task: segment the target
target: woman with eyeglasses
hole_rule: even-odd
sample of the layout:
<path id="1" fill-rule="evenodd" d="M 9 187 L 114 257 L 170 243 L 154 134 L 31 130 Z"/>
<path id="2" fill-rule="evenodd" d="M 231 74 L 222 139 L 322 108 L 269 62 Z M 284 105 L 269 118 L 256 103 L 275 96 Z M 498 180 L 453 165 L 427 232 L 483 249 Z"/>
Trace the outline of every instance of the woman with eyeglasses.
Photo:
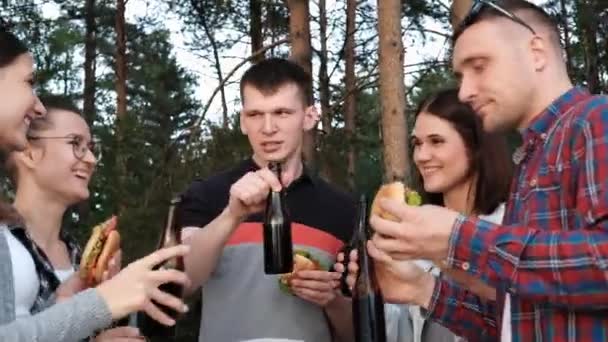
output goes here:
<path id="1" fill-rule="evenodd" d="M 52 211 L 59 212 L 61 205 L 88 195 L 86 185 L 95 160 L 91 155 L 83 156 L 82 165 L 66 166 L 70 155 L 75 158 L 82 155 L 83 145 L 75 139 L 46 139 L 41 136 L 28 141 L 26 134 L 31 127 L 39 133 L 57 132 L 60 121 L 53 120 L 54 115 L 46 117 L 46 110 L 33 91 L 33 58 L 23 43 L 4 27 L 0 27 L 0 147 L 5 154 L 14 151 L 24 151 L 15 163 L 18 170 L 15 175 L 23 178 L 25 187 L 51 187 L 51 170 L 57 171 L 54 186 L 65 183 L 64 191 L 50 192 L 39 191 L 38 197 L 32 195 L 32 189 L 27 190 L 29 197 L 16 204 L 37 228 L 32 228 L 32 235 L 23 229 L 10 229 L 7 224 L 17 222 L 21 216 L 10 206 L 0 201 L 0 341 L 28 341 L 51 342 L 78 341 L 109 325 L 112 320 L 120 319 L 132 312 L 143 310 L 164 324 L 175 324 L 151 300 L 182 311 L 187 310 L 182 301 L 159 290 L 158 286 L 167 282 L 189 283 L 187 277 L 182 272 L 151 271 L 153 267 L 166 259 L 188 253 L 188 247 L 180 246 L 155 252 L 131 264 L 113 277 L 94 288 L 74 294 L 68 286 L 57 290 L 71 297 L 55 302 L 58 293 L 51 294 L 48 301 L 41 306 L 45 309 L 37 313 L 35 306 L 40 292 L 46 281 L 40 278 L 34 258 L 27 246 L 40 242 L 50 261 L 59 267 L 58 277 L 66 276 L 72 264 L 66 257 L 68 246 L 59 236 L 59 231 L 52 227 L 60 223 Z M 62 143 L 68 146 L 69 155 L 61 154 L 61 162 L 65 169 L 59 173 L 58 165 L 53 166 L 45 156 L 58 155 L 60 145 L 55 143 Z M 86 124 L 74 120 L 72 126 L 63 128 L 79 129 L 88 145 L 90 138 Z M 25 178 L 30 176 L 47 183 L 25 182 Z"/>
<path id="2" fill-rule="evenodd" d="M 11 153 L 7 159 L 6 166 L 16 191 L 14 205 L 21 218 L 8 226 L 13 230 L 23 229 L 29 238 L 22 241 L 34 258 L 40 283 L 36 299 L 30 311 L 34 313 L 41 311 L 48 305 L 61 283 L 77 276 L 76 271 L 79 265 L 81 250 L 76 241 L 62 229 L 62 220 L 67 209 L 71 206 L 85 200 L 89 197 L 88 185 L 99 156 L 93 142 L 89 128 L 84 119 L 77 113 L 77 109 L 66 101 L 58 97 L 52 97 L 42 100 L 48 112 L 45 117 L 31 122 L 27 138 L 29 142 L 25 150 Z M 104 332 L 97 337 L 97 341 L 105 341 L 106 336 L 118 337 L 127 339 L 140 337 L 136 329 L 128 327 L 121 327 Z M 116 273 L 119 268 L 119 254 L 110 260 L 112 273 Z"/>

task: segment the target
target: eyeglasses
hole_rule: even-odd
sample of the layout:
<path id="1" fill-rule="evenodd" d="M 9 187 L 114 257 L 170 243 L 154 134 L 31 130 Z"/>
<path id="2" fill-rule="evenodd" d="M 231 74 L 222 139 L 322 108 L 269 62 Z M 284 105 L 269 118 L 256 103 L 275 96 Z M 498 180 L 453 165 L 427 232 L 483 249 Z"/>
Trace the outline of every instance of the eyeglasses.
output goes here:
<path id="1" fill-rule="evenodd" d="M 83 137 L 78 135 L 70 135 L 66 136 L 59 137 L 55 136 L 28 136 L 28 140 L 69 140 L 68 143 L 72 145 L 73 153 L 77 159 L 82 160 L 85 158 L 87 151 L 91 152 L 98 162 L 101 158 L 101 150 L 98 146 L 94 140 L 88 141 Z"/>
<path id="2" fill-rule="evenodd" d="M 498 12 L 509 19 L 523 26 L 529 30 L 536 36 L 536 32 L 530 25 L 525 22 L 519 17 L 510 11 L 502 7 L 493 1 L 489 0 L 476 0 L 471 9 L 467 15 L 462 21 L 458 27 L 455 31 L 454 37 L 458 37 L 465 29 L 473 24 L 478 20 L 481 13 L 483 9 L 487 9 L 488 7 Z"/>

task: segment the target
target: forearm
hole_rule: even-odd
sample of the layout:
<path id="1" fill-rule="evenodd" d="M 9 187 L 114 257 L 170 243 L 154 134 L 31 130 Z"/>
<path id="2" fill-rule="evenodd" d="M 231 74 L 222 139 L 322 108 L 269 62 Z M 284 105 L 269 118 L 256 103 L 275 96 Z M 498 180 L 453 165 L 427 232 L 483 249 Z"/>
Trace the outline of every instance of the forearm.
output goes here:
<path id="1" fill-rule="evenodd" d="M 68 342 L 81 340 L 91 335 L 96 331 L 107 327 L 111 322 L 111 314 L 105 302 L 95 289 L 89 289 L 69 299 L 56 304 L 35 315 L 21 318 L 0 327 L 0 341 L 23 341 L 54 342 Z"/>
<path id="2" fill-rule="evenodd" d="M 187 296 L 195 291 L 208 279 L 215 268 L 225 245 L 235 228 L 241 221 L 229 213 L 226 209 L 206 226 L 192 234 L 185 242 L 192 247 L 190 252 L 184 259 L 186 271 L 191 281 L 191 286 L 186 291 Z"/>
<path id="3" fill-rule="evenodd" d="M 475 294 L 448 281 L 439 278 L 435 278 L 431 287 L 432 294 L 424 308 L 426 312 L 426 316 L 447 328 L 457 335 L 466 338 L 469 342 L 480 341 L 495 341 L 498 337 L 498 332 L 496 326 L 496 307 L 494 301 L 485 301 Z"/>
<path id="4" fill-rule="evenodd" d="M 338 294 L 334 300 L 325 307 L 325 312 L 332 329 L 334 337 L 334 342 L 347 342 L 354 341 L 352 309 L 352 302 L 350 298 L 345 297 L 341 294 Z"/>
<path id="5" fill-rule="evenodd" d="M 608 231 L 600 225 L 586 229 L 567 231 L 547 231 L 519 226 L 505 227 L 470 218 L 461 218 L 455 226 L 454 234 L 450 242 L 451 247 L 448 256 L 448 265 L 459 268 L 493 286 L 507 286 L 511 292 L 519 296 L 549 303 L 556 306 L 572 308 L 601 309 L 608 307 L 608 281 L 605 276 L 608 266 Z"/>
<path id="6" fill-rule="evenodd" d="M 462 270 L 452 268 L 448 269 L 442 268 L 442 277 L 446 278 L 453 281 L 458 285 L 463 288 L 467 289 L 476 295 L 485 300 L 496 301 L 496 289 L 491 287 L 486 284 L 480 279 L 476 278 Z"/>

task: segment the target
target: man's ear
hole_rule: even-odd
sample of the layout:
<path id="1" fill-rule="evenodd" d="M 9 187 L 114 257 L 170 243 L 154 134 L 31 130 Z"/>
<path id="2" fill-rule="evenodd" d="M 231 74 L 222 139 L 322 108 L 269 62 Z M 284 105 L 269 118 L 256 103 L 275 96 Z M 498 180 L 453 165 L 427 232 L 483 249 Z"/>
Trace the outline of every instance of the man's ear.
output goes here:
<path id="1" fill-rule="evenodd" d="M 304 131 L 308 131 L 316 127 L 321 115 L 317 109 L 314 105 L 310 105 L 312 106 L 307 107 L 305 111 L 304 124 Z"/>
<path id="2" fill-rule="evenodd" d="M 28 145 L 25 150 L 17 152 L 13 152 L 12 156 L 15 160 L 15 162 L 23 165 L 29 169 L 33 169 L 41 156 L 41 152 L 33 150 L 29 144 Z"/>
<path id="3" fill-rule="evenodd" d="M 535 71 L 541 71 L 545 69 L 548 63 L 549 55 L 552 51 L 552 47 L 545 37 L 539 36 L 535 36 L 529 43 L 530 50 L 532 54 L 532 61 Z"/>

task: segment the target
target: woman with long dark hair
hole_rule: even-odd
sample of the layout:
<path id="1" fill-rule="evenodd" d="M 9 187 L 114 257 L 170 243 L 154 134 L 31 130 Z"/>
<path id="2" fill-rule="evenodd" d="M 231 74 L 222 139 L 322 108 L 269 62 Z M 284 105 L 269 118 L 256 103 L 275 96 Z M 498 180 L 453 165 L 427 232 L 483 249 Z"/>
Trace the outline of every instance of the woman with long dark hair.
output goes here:
<path id="1" fill-rule="evenodd" d="M 435 93 L 421 102 L 415 116 L 415 123 L 411 138 L 412 159 L 416 167 L 417 190 L 421 193 L 424 203 L 439 205 L 470 215 L 476 215 L 483 219 L 501 223 L 511 180 L 512 166 L 506 142 L 503 136 L 484 133 L 481 120 L 470 106 L 461 102 L 458 98 L 458 89 L 447 89 Z M 386 308 L 387 314 L 387 335 L 394 342 L 412 341 L 417 342 L 453 341 L 459 339 L 441 325 L 423 320 L 419 307 L 388 304 Z M 427 260 L 416 260 L 418 272 L 429 272 L 437 276 L 446 276 L 457 282 L 462 283 L 472 291 L 479 294 L 488 300 L 488 306 L 495 298 L 495 290 L 480 282 L 474 282 L 456 270 L 440 270 L 441 263 Z M 349 286 L 356 272 L 356 265 L 351 264 L 355 270 L 350 270 Z M 343 270 L 343 266 L 336 264 L 336 268 Z M 412 324 L 406 324 L 410 319 Z"/>

